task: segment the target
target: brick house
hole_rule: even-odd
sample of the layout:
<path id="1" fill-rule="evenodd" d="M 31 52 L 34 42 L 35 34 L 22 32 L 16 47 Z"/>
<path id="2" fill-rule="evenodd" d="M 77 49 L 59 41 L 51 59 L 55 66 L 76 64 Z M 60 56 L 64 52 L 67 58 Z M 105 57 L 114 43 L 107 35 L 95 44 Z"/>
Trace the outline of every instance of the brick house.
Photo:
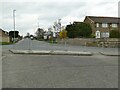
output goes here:
<path id="1" fill-rule="evenodd" d="M 8 34 L 9 33 L 1 29 L 0 30 L 0 42 L 8 42 L 9 43 L 10 42 L 10 38 Z"/>
<path id="2" fill-rule="evenodd" d="M 105 17 L 91 16 L 86 16 L 84 20 L 85 23 L 89 23 L 92 29 L 92 34 L 96 36 L 96 38 L 109 38 L 110 32 L 112 30 L 119 30 L 120 32 L 119 26 L 120 28 L 120 18 L 116 17 Z"/>

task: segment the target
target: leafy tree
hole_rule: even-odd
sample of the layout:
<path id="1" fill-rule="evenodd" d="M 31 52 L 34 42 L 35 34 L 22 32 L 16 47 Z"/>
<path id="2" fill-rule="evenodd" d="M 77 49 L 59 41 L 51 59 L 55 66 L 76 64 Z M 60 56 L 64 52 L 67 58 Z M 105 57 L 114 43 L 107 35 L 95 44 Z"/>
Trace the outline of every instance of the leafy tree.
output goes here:
<path id="1" fill-rule="evenodd" d="M 110 33 L 110 38 L 120 38 L 120 32 L 117 30 L 111 30 Z"/>
<path id="2" fill-rule="evenodd" d="M 59 34 L 59 36 L 61 39 L 65 39 L 67 36 L 67 31 L 66 30 L 62 30 Z"/>
<path id="3" fill-rule="evenodd" d="M 28 31 L 25 37 L 24 35 L 24 38 L 30 38 L 30 33 Z"/>
<path id="4" fill-rule="evenodd" d="M 44 30 L 40 28 L 38 28 L 36 34 L 37 39 L 39 40 L 43 39 L 44 35 Z"/>
<path id="5" fill-rule="evenodd" d="M 77 25 L 77 27 L 79 31 L 78 35 L 82 36 L 83 37 L 88 37 L 92 34 L 92 30 L 90 25 L 85 23 L 80 23 L 82 24 Z"/>
<path id="6" fill-rule="evenodd" d="M 14 34 L 15 34 L 15 38 L 19 37 L 19 31 L 10 31 L 9 34 L 10 37 L 14 38 Z"/>
<path id="7" fill-rule="evenodd" d="M 90 25 L 85 23 L 78 23 L 80 24 L 75 24 L 67 25 L 66 30 L 67 30 L 67 34 L 69 38 L 83 37 L 90 37 L 91 33 L 92 35 L 92 30 Z"/>
<path id="8" fill-rule="evenodd" d="M 74 31 L 74 26 L 72 25 L 67 25 L 66 29 L 67 33 L 67 36 L 70 38 L 75 38 L 76 34 L 75 29 Z"/>

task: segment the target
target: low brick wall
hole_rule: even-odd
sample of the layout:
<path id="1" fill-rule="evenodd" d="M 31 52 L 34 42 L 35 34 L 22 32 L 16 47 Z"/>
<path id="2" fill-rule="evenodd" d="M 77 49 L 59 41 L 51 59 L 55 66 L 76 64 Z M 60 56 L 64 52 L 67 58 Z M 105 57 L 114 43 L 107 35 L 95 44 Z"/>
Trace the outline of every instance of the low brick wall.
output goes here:
<path id="1" fill-rule="evenodd" d="M 10 42 L 10 38 L 8 37 L 1 37 L 0 35 L 0 42 L 8 42 L 9 43 Z"/>
<path id="2" fill-rule="evenodd" d="M 103 39 L 89 38 L 76 38 L 72 39 L 66 39 L 66 43 L 72 45 L 80 45 L 84 46 L 84 45 L 88 46 L 92 46 L 103 47 L 120 47 L 120 40 L 117 38 L 111 38 Z M 59 40 L 57 41 L 61 44 L 65 44 L 64 43 L 65 40 Z"/>

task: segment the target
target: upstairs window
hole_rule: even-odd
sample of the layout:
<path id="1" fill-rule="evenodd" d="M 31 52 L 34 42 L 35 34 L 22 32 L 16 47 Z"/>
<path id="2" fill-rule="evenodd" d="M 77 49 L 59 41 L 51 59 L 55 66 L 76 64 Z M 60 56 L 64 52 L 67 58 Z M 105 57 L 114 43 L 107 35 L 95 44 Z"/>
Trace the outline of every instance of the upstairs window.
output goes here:
<path id="1" fill-rule="evenodd" d="M 102 23 L 102 27 L 105 28 L 109 27 L 108 26 L 108 24 L 106 23 Z"/>
<path id="2" fill-rule="evenodd" d="M 96 23 L 96 27 L 99 27 L 99 23 Z"/>
<path id="3" fill-rule="evenodd" d="M 115 28 L 117 27 L 117 24 L 112 24 L 112 27 Z"/>

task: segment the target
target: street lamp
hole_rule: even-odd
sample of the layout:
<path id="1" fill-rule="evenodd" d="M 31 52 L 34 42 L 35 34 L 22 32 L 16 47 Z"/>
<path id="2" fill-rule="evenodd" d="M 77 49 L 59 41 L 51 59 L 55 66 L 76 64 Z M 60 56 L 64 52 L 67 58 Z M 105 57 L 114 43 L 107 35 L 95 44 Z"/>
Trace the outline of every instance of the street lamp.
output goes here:
<path id="1" fill-rule="evenodd" d="M 59 31 L 61 31 L 61 19 L 58 19 Z"/>
<path id="2" fill-rule="evenodd" d="M 39 22 L 40 18 L 38 16 L 38 29 L 39 27 Z"/>
<path id="3" fill-rule="evenodd" d="M 17 10 L 13 10 L 13 23 L 14 35 L 14 40 L 13 38 L 15 44 L 15 11 Z"/>

